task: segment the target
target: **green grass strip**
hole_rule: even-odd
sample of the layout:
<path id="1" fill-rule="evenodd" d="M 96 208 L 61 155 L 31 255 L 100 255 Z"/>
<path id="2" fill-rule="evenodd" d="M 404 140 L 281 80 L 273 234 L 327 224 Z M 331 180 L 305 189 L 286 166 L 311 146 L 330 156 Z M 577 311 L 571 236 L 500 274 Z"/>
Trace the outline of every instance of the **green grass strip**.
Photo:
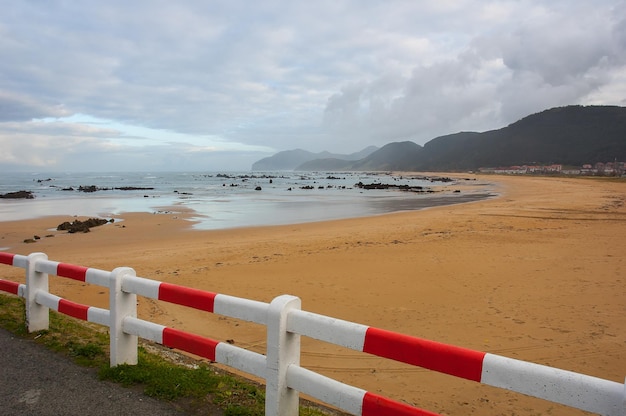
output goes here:
<path id="1" fill-rule="evenodd" d="M 24 300 L 15 296 L 0 294 L 0 326 L 18 336 L 30 339 L 50 349 L 71 357 L 77 364 L 97 369 L 99 379 L 112 381 L 128 387 L 140 387 L 146 395 L 169 402 L 175 407 L 190 415 L 222 414 L 226 416 L 243 416 L 264 415 L 264 388 L 243 378 L 232 375 L 206 363 L 187 359 L 185 364 L 172 362 L 144 347 L 138 348 L 138 365 L 121 365 L 111 368 L 109 364 L 109 341 L 108 328 L 82 321 L 51 311 L 49 329 L 29 334 L 26 329 Z M 325 410 L 314 405 L 302 405 L 300 409 L 300 415 L 307 416 L 333 415 L 339 413 Z"/>

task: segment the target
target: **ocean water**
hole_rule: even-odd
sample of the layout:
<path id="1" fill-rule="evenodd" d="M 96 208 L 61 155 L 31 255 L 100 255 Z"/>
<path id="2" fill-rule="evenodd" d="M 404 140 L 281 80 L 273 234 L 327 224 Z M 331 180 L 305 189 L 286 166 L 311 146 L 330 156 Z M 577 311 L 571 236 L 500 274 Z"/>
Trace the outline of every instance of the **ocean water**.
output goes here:
<path id="1" fill-rule="evenodd" d="M 25 190 L 33 192 L 35 199 L 0 199 L 0 222 L 34 218 L 52 215 L 112 217 L 121 216 L 126 212 L 174 212 L 181 207 L 194 210 L 194 227 L 200 229 L 217 229 L 252 226 L 289 224 L 375 215 L 398 211 L 418 209 L 436 205 L 459 203 L 489 197 L 487 192 L 453 192 L 457 183 L 434 180 L 418 175 L 403 176 L 374 173 L 226 172 L 186 172 L 112 172 L 108 173 L 0 173 L 0 194 Z M 436 193 L 404 191 L 396 189 L 364 189 L 354 186 L 360 182 L 366 184 L 374 183 L 423 187 L 424 192 L 436 186 Z M 96 192 L 80 192 L 79 187 L 96 187 Z"/>

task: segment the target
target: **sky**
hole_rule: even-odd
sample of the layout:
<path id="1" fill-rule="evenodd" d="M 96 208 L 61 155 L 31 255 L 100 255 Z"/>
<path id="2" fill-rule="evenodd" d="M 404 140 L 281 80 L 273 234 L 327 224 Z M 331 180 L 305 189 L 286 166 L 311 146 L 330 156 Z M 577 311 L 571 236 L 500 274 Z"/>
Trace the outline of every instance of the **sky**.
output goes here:
<path id="1" fill-rule="evenodd" d="M 564 105 L 626 105 L 626 2 L 605 0 L 496 1 L 444 0 L 318 0 L 314 1 L 96 0 L 0 0 L 0 171 L 248 171 L 256 160 L 286 150 L 299 149 L 349 154 L 367 147 L 408 140 L 422 145 L 435 137 L 460 131 L 484 131 L 503 127 L 529 114 Z"/>

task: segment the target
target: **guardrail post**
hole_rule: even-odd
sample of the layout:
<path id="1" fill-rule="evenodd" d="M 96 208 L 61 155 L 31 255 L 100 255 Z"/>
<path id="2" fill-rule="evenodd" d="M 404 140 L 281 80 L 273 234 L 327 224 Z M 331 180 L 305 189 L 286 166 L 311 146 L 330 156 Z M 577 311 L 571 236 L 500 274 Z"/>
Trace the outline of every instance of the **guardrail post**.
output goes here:
<path id="1" fill-rule="evenodd" d="M 29 333 L 49 329 L 49 308 L 45 306 L 38 304 L 35 299 L 37 292 L 42 291 L 49 292 L 48 274 L 36 271 L 36 262 L 42 260 L 48 260 L 48 256 L 43 253 L 31 253 L 28 257 L 26 268 L 26 294 L 25 298 L 26 312 L 26 325 Z"/>
<path id="2" fill-rule="evenodd" d="M 114 367 L 121 364 L 136 365 L 138 360 L 137 356 L 138 340 L 137 336 L 128 334 L 123 331 L 123 320 L 127 317 L 137 318 L 137 294 L 122 291 L 122 280 L 127 277 L 136 277 L 135 269 L 125 267 L 119 267 L 112 271 L 109 285 L 110 311 L 110 366 Z"/>
<path id="3" fill-rule="evenodd" d="M 265 416 L 291 416 L 298 415 L 299 409 L 299 395 L 297 391 L 289 388 L 287 384 L 287 370 L 290 365 L 300 365 L 300 335 L 286 331 L 289 310 L 301 309 L 301 300 L 297 296 L 283 295 L 274 299 L 270 304 L 267 314 L 267 347 L 266 370 L 266 391 Z"/>

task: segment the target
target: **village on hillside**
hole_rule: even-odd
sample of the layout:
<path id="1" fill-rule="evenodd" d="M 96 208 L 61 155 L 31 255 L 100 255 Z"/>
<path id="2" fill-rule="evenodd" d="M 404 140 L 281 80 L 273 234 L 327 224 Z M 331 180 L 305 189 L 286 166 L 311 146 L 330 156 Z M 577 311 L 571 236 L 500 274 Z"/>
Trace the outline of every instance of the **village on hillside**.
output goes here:
<path id="1" fill-rule="evenodd" d="M 617 176 L 621 177 L 626 175 L 626 162 L 608 162 L 604 163 L 600 162 L 593 164 L 585 164 L 581 167 L 568 167 L 564 168 L 562 164 L 541 165 L 539 164 L 503 167 L 485 167 L 479 168 L 479 172 L 484 173 L 507 174 L 550 174 L 573 175 L 598 176 Z"/>

